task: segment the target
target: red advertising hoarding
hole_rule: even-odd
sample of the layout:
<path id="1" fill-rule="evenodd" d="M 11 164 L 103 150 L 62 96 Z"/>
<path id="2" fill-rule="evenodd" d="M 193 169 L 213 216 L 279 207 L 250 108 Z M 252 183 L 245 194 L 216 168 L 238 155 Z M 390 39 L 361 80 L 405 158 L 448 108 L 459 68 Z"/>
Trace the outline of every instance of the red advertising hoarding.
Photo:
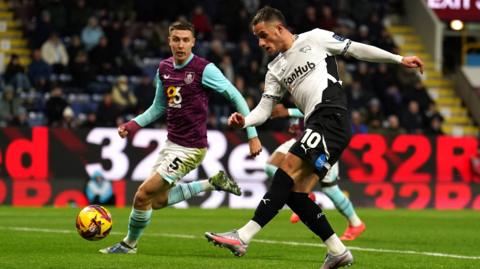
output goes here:
<path id="1" fill-rule="evenodd" d="M 465 21 L 480 21 L 480 0 L 426 0 L 428 7 L 435 11 L 435 12 L 440 19 L 448 21 L 452 20 L 457 19 Z"/>
<path id="2" fill-rule="evenodd" d="M 82 206 L 88 203 L 84 191 L 89 174 L 99 171 L 113 182 L 116 206 L 122 207 L 130 204 L 137 187 L 148 175 L 160 149 L 166 138 L 166 130 L 142 129 L 131 139 L 119 139 L 116 128 L 96 128 L 89 130 L 51 129 L 41 127 L 32 129 L 0 128 L 0 205 L 27 206 L 64 206 L 72 204 Z M 475 137 L 464 137 L 409 135 L 390 137 L 374 134 L 353 136 L 340 161 L 341 188 L 348 192 L 355 206 L 385 208 L 411 208 L 460 209 L 467 208 L 480 209 L 480 177 L 473 172 L 470 161 L 477 153 L 479 142 Z M 221 170 L 227 171 L 245 191 L 240 197 L 219 192 L 208 193 L 177 205 L 177 207 L 200 206 L 206 208 L 225 206 L 232 208 L 255 208 L 267 188 L 267 177 L 263 170 L 266 161 L 277 146 L 291 137 L 287 134 L 271 132 L 259 134 L 265 150 L 255 160 L 248 157 L 249 149 L 244 132 L 224 132 L 209 130 L 208 135 L 210 144 L 208 152 L 201 166 L 186 176 L 184 180 L 189 181 L 210 176 Z M 319 201 L 326 208 L 332 207 L 331 202 L 319 193 Z"/>

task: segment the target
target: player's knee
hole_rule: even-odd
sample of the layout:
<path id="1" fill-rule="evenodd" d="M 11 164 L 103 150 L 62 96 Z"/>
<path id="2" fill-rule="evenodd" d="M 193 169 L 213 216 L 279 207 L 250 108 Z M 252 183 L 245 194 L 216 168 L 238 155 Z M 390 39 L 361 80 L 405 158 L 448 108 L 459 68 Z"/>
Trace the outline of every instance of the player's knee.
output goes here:
<path id="1" fill-rule="evenodd" d="M 168 199 L 162 197 L 162 198 L 157 199 L 152 202 L 152 207 L 154 210 L 159 209 L 166 207 L 168 203 Z"/>
<path id="2" fill-rule="evenodd" d="M 137 191 L 134 198 L 134 204 L 137 205 L 144 205 L 150 203 L 152 198 L 154 194 L 154 192 L 149 190 L 145 187 L 144 186 L 140 186 Z"/>

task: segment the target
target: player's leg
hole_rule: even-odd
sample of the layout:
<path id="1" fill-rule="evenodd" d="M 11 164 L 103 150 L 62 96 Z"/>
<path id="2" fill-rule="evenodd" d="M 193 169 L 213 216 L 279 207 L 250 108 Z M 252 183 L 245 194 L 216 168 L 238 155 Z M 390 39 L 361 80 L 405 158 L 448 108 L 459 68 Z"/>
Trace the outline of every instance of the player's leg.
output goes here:
<path id="1" fill-rule="evenodd" d="M 322 192 L 326 194 L 332 201 L 339 212 L 346 217 L 349 223 L 348 227 L 344 233 L 340 238 L 342 240 L 353 240 L 361 234 L 366 228 L 365 224 L 361 220 L 356 213 L 352 203 L 349 199 L 339 187 L 338 184 L 338 173 L 339 175 L 338 161 L 329 171 L 325 177 L 321 182 L 321 186 Z"/>
<path id="2" fill-rule="evenodd" d="M 323 109 L 312 115 L 307 123 L 307 128 L 301 139 L 289 150 L 292 155 L 297 156 L 303 160 L 311 167 L 311 171 L 317 175 L 316 180 L 323 179 L 331 168 L 338 160 L 345 147 L 347 146 L 350 139 L 350 134 L 346 111 L 334 109 Z M 329 223 L 326 217 L 319 206 L 308 198 L 308 192 L 312 190 L 313 184 L 312 179 L 304 178 L 311 181 L 304 184 L 296 184 L 292 193 L 287 203 L 294 212 L 297 213 L 310 230 L 320 237 L 327 247 L 327 255 L 322 268 L 335 268 L 353 263 L 353 256 L 334 232 Z"/>
<path id="3" fill-rule="evenodd" d="M 237 183 L 227 176 L 224 171 L 220 171 L 209 179 L 199 180 L 187 183 L 181 183 L 177 184 L 172 188 L 169 191 L 168 199 L 166 204 L 162 203 L 158 203 L 158 207 L 170 206 L 179 202 L 190 199 L 190 198 L 195 196 L 202 192 L 215 190 L 228 192 L 237 195 L 241 195 L 241 190 Z"/>
<path id="4" fill-rule="evenodd" d="M 204 157 L 206 152 L 205 148 L 200 149 L 183 147 L 167 140 L 165 145 L 160 152 L 156 162 L 153 167 L 150 177 L 139 186 L 134 198 L 133 207 L 130 216 L 127 236 L 119 243 L 114 246 L 99 250 L 103 253 L 135 253 L 137 243 L 143 232 L 150 222 L 152 213 L 152 209 L 158 209 L 162 208 L 168 203 L 169 191 L 174 184 L 189 172 L 194 169 L 200 164 Z"/>
<path id="5" fill-rule="evenodd" d="M 253 218 L 249 221 L 240 229 L 224 233 L 220 233 L 206 232 L 205 235 L 209 241 L 213 241 L 214 244 L 223 246 L 229 248 L 236 256 L 243 256 L 246 252 L 248 244 L 255 234 L 256 234 L 272 219 L 277 215 L 279 210 L 283 207 L 288 199 L 295 181 L 308 174 L 302 171 L 303 160 L 293 155 L 293 158 L 285 158 L 281 166 L 276 172 L 272 180 L 271 186 L 260 202 L 255 211 Z M 286 160 L 288 164 L 284 165 Z M 292 155 L 287 153 L 287 156 Z"/>
<path id="6" fill-rule="evenodd" d="M 134 197 L 133 206 L 129 219 L 128 230 L 127 236 L 120 242 L 112 246 L 100 250 L 101 253 L 107 254 L 114 253 L 131 254 L 136 253 L 137 249 L 136 246 L 138 241 L 144 230 L 150 222 L 152 213 L 152 207 L 153 201 L 163 194 L 167 194 L 170 187 L 170 183 L 164 180 L 159 173 L 156 172 L 151 174 L 151 176 L 140 185 Z"/>
<path id="7" fill-rule="evenodd" d="M 293 138 L 281 144 L 276 150 L 275 150 L 267 161 L 265 168 L 265 171 L 269 179 L 271 180 L 283 160 L 289 149 L 296 141 L 297 140 Z"/>

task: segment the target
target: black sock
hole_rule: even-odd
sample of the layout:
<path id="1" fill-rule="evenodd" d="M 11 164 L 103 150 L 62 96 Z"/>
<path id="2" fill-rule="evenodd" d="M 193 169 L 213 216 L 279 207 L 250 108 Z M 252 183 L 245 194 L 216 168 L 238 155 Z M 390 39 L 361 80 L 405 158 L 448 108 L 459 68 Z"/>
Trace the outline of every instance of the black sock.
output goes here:
<path id="1" fill-rule="evenodd" d="M 291 192 L 287 204 L 300 218 L 305 225 L 313 232 L 317 235 L 324 241 L 334 234 L 334 232 L 328 221 L 326 217 L 319 206 L 315 202 L 308 198 L 308 194 L 305 193 Z"/>
<path id="2" fill-rule="evenodd" d="M 284 206 L 289 197 L 292 188 L 294 184 L 292 178 L 281 169 L 277 169 L 277 170 L 273 177 L 271 186 L 258 205 L 252 220 L 259 224 L 262 228 L 272 219 L 277 215 L 279 210 Z"/>

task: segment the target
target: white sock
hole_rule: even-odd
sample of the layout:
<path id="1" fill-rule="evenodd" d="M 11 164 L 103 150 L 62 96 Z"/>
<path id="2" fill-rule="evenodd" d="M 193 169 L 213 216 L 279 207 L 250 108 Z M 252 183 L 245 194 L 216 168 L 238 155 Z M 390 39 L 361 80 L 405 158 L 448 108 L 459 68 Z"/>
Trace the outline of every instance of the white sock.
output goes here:
<path id="1" fill-rule="evenodd" d="M 203 187 L 204 191 L 211 191 L 215 189 L 213 185 L 211 184 L 210 183 L 208 179 L 204 179 L 206 180 L 202 180 L 196 181 L 200 183 L 201 183 L 202 187 Z"/>
<path id="2" fill-rule="evenodd" d="M 336 234 L 334 234 L 330 237 L 324 242 L 327 248 L 328 252 L 329 253 L 335 256 L 342 254 L 346 249 L 345 245 L 342 242 L 338 237 Z"/>
<path id="3" fill-rule="evenodd" d="M 362 223 L 362 222 L 355 212 L 349 219 L 349 224 L 354 227 L 360 226 Z"/>
<path id="4" fill-rule="evenodd" d="M 250 241 L 255 235 L 255 234 L 259 232 L 262 228 L 259 224 L 251 220 L 245 224 L 242 228 L 238 229 L 238 233 L 240 238 L 244 243 L 248 244 Z"/>

